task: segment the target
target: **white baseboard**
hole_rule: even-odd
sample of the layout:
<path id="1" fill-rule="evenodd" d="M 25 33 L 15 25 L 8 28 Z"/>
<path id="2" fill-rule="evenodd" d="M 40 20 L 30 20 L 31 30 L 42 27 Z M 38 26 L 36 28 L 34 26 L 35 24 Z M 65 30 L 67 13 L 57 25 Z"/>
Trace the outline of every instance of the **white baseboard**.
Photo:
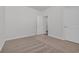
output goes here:
<path id="1" fill-rule="evenodd" d="M 63 37 L 53 36 L 55 35 L 48 34 L 48 36 L 54 37 L 58 39 L 70 41 L 76 43 L 78 43 L 79 45 L 79 41 L 76 41 L 65 39 Z"/>
<path id="2" fill-rule="evenodd" d="M 5 39 L 7 40 L 14 40 L 15 39 L 27 37 L 35 35 L 36 34 L 32 34 L 30 35 L 26 35 L 18 36 L 10 38 Z"/>
<path id="3" fill-rule="evenodd" d="M 37 33 L 37 35 L 46 34 L 46 32 L 41 32 L 43 33 Z"/>
<path id="4" fill-rule="evenodd" d="M 63 37 L 59 37 L 54 35 L 49 34 L 47 35 L 58 39 L 64 40 Z"/>
<path id="5" fill-rule="evenodd" d="M 4 40 L 1 45 L 0 48 L 0 52 L 1 52 L 6 40 Z"/>
<path id="6" fill-rule="evenodd" d="M 70 41 L 76 43 L 78 43 L 79 45 L 79 41 L 71 40 L 65 39 L 66 41 Z"/>
<path id="7" fill-rule="evenodd" d="M 18 36 L 10 38 L 5 38 L 0 48 L 0 52 L 1 51 L 3 46 L 5 43 L 5 41 L 10 40 L 14 40 L 15 39 L 27 37 L 35 35 L 36 34 L 30 34 L 32 35 L 28 35 Z"/>

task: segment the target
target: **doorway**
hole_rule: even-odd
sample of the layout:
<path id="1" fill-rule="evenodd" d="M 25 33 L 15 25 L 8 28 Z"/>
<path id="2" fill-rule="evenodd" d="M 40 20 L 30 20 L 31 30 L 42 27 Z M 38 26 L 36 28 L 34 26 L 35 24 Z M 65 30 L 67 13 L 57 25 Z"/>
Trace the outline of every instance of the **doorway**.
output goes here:
<path id="1" fill-rule="evenodd" d="M 48 16 L 38 16 L 37 19 L 37 35 L 41 34 L 48 35 Z"/>
<path id="2" fill-rule="evenodd" d="M 46 35 L 48 35 L 48 16 L 43 16 L 43 23 L 45 34 Z"/>

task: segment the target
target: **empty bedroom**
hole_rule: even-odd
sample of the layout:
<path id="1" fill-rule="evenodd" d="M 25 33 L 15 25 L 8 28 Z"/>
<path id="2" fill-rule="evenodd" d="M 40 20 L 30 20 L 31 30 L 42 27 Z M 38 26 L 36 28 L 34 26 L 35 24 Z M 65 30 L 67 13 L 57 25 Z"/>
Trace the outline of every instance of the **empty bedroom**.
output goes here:
<path id="1" fill-rule="evenodd" d="M 79 53 L 79 6 L 0 6 L 0 53 Z"/>

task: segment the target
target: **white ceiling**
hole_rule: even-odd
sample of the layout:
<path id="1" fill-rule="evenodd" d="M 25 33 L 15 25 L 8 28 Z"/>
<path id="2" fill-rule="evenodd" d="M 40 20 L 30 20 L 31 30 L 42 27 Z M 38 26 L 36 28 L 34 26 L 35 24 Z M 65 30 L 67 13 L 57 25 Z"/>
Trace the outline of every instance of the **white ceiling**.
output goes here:
<path id="1" fill-rule="evenodd" d="M 43 11 L 50 7 L 51 6 L 28 6 L 35 9 L 39 11 Z"/>

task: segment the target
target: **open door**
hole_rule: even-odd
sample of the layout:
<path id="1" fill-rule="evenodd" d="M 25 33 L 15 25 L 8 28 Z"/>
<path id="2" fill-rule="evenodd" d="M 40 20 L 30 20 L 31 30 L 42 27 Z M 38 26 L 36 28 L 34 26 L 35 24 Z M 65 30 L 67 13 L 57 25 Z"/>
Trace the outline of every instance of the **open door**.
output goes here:
<path id="1" fill-rule="evenodd" d="M 37 31 L 37 35 L 42 34 L 44 33 L 43 28 L 43 20 L 42 16 L 38 16 L 37 19 L 37 29 L 36 27 Z"/>
<path id="2" fill-rule="evenodd" d="M 48 32 L 48 20 L 47 22 L 48 16 L 38 16 L 37 19 L 37 34 L 46 34 L 47 36 Z"/>

